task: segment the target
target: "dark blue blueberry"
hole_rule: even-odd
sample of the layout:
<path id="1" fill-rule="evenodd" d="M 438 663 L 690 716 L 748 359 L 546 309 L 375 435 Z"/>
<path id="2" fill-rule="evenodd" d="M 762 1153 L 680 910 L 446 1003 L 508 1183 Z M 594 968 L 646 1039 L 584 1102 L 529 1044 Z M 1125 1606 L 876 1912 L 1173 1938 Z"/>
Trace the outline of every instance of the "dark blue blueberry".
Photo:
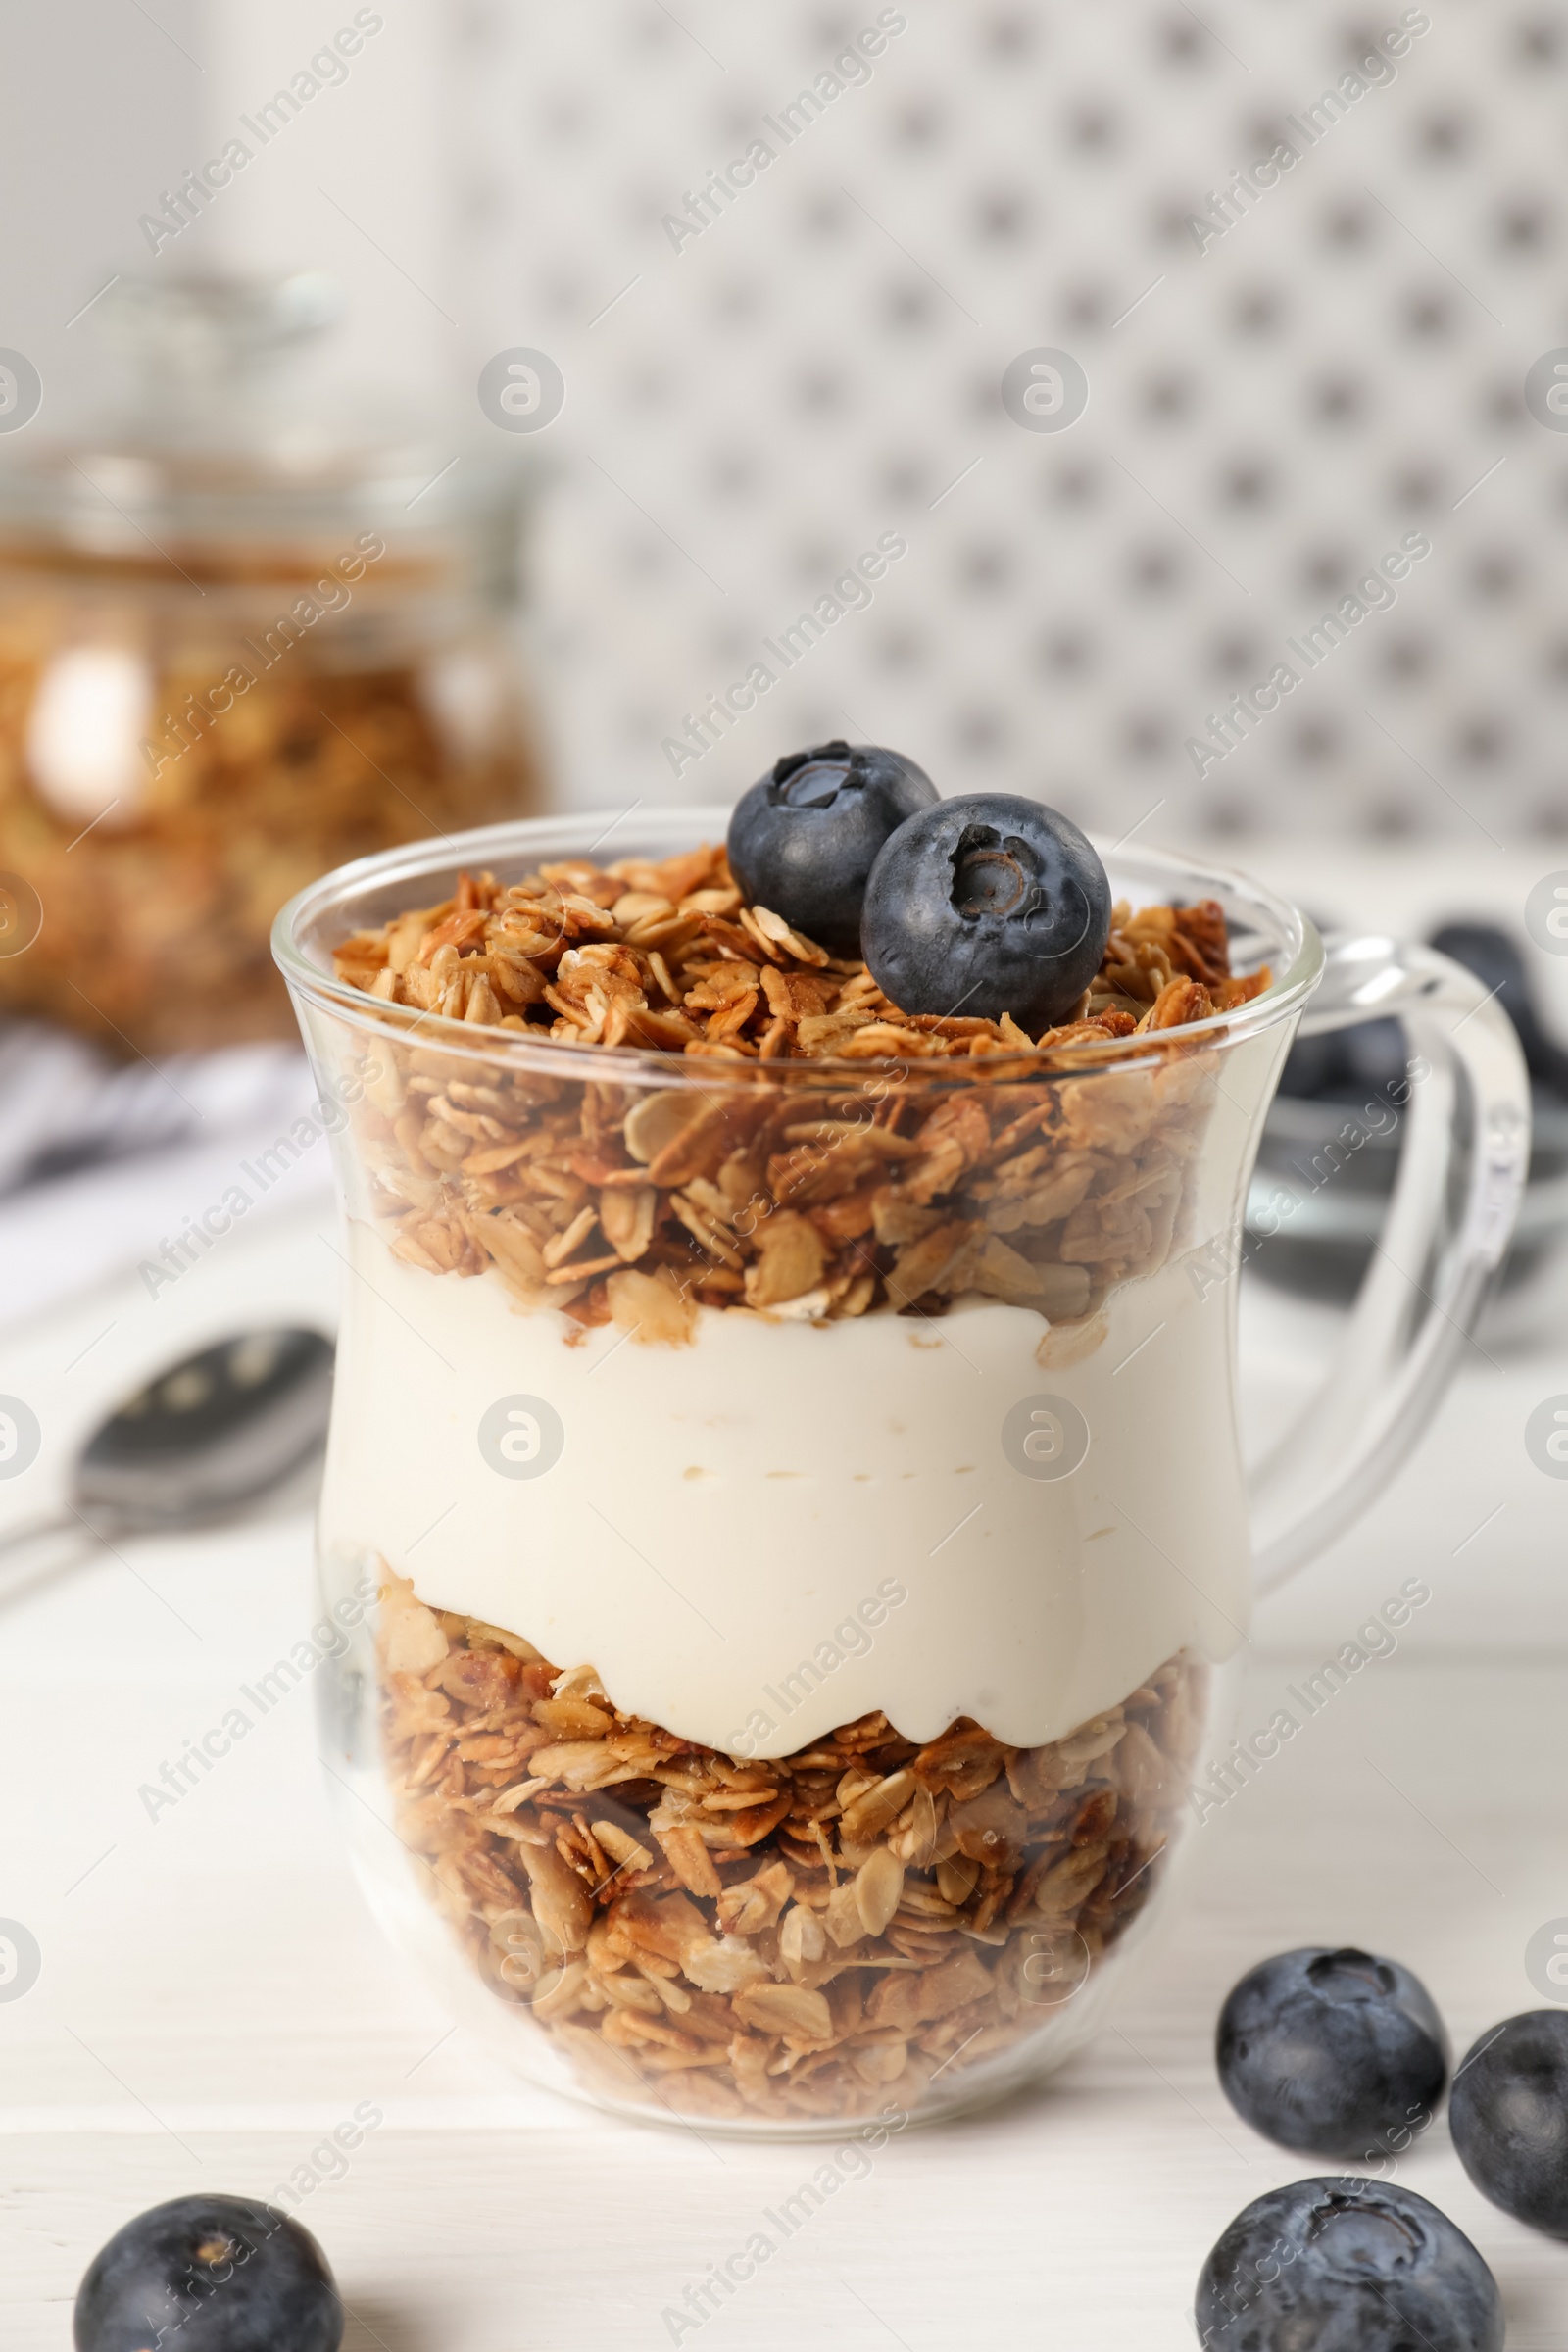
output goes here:
<path id="1" fill-rule="evenodd" d="M 1527 2225 L 1560 2238 L 1568 2238 L 1568 2013 L 1554 2009 L 1521 2014 L 1483 2034 L 1456 2073 L 1450 2104 L 1450 2128 L 1456 2150 L 1473 2183 L 1492 2202 Z"/>
<path id="2" fill-rule="evenodd" d="M 283 2212 L 259 2202 L 213 2193 L 181 2197 L 142 2213 L 118 2231 L 96 2255 L 79 2286 L 74 2311 L 75 2352 L 337 2352 L 343 2334 L 343 2313 L 329 2268 L 314 2238 Z"/>
<path id="3" fill-rule="evenodd" d="M 750 904 L 763 906 L 837 956 L 858 956 L 862 902 L 871 864 L 890 834 L 911 814 L 934 804 L 938 796 L 928 777 L 912 761 L 880 747 L 854 747 L 840 740 L 785 757 L 738 801 L 727 835 L 731 873 Z"/>
<path id="4" fill-rule="evenodd" d="M 862 925 L 862 953 L 880 988 L 904 1013 L 999 1018 L 1004 1011 L 1033 1033 L 1065 1020 L 1100 968 L 1108 935 L 1112 901 L 1104 869 L 1088 840 L 1067 818 L 1036 802 L 1007 795 L 970 795 L 948 800 L 911 817 L 890 838 L 871 871 Z"/>
<path id="5" fill-rule="evenodd" d="M 1223 2006 L 1215 2041 L 1221 2085 L 1241 2116 L 1263 2135 L 1290 2149 L 1373 2161 L 1380 2154 L 1396 2153 L 1433 2121 L 1447 2080 L 1448 2046 L 1443 2023 L 1422 1983 L 1399 1965 L 1353 1949 L 1306 1947 L 1267 1959 L 1240 1981 Z"/>
<path id="6" fill-rule="evenodd" d="M 1489 2268 L 1471 2242 L 1432 2203 L 1399 2186 L 1348 2178 L 1305 2180 L 1265 2195 L 1247 2207 L 1223 2232 L 1200 2274 L 1195 2314 L 1200 2340 L 1211 2352 L 1502 2352 L 1506 2325 L 1500 2295 Z"/>

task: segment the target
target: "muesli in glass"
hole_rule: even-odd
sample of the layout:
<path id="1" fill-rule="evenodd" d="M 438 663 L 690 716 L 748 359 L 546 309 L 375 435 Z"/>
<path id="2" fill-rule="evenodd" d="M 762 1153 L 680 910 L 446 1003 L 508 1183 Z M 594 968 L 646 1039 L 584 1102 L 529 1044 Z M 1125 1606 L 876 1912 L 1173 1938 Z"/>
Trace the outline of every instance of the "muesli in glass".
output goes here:
<path id="1" fill-rule="evenodd" d="M 1072 1020 L 1033 1038 L 1008 1021 L 899 1015 L 858 958 L 836 957 L 738 892 L 700 813 L 669 813 L 601 864 L 587 819 L 494 829 L 444 851 L 365 861 L 285 909 L 277 944 L 337 1134 L 349 1270 L 319 1551 L 327 1601 L 370 1578 L 379 1606 L 328 1692 L 329 1763 L 372 1898 L 509 2065 L 611 2107 L 741 2132 L 811 2132 L 899 2109 L 924 2119 L 983 2103 L 1080 2047 L 1166 1901 L 1196 1781 L 1223 1731 L 1250 1604 L 1251 1544 L 1235 1412 L 1235 1244 L 1263 1110 L 1323 954 L 1310 925 L 1264 890 L 1149 854 L 1110 860 L 1117 903 L 1102 969 Z"/>

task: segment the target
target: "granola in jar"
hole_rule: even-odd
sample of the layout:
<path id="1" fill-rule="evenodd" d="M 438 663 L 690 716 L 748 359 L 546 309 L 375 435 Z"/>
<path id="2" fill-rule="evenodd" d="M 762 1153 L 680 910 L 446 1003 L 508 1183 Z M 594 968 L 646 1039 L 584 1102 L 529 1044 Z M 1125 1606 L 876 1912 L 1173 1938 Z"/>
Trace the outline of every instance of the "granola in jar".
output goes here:
<path id="1" fill-rule="evenodd" d="M 0 449 L 0 903 L 18 909 L 0 943 L 0 1013 L 31 1013 L 96 1035 L 110 1051 L 161 1054 L 291 1034 L 289 1006 L 268 951 L 271 921 L 288 896 L 333 865 L 399 845 L 527 812 L 540 800 L 540 764 L 511 628 L 524 484 L 514 464 L 440 427 L 436 441 L 390 399 L 349 416 L 273 384 L 287 350 L 331 322 L 331 286 L 318 272 L 256 279 L 164 266 L 144 279 L 122 273 L 92 315 L 132 363 L 123 404 L 58 444 L 19 434 Z"/>

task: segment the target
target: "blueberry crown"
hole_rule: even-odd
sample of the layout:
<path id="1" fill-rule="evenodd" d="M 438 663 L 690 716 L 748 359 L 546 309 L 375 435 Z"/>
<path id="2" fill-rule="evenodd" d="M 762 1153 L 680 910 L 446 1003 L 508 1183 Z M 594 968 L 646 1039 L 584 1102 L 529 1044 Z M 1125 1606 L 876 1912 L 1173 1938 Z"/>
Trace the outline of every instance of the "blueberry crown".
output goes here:
<path id="1" fill-rule="evenodd" d="M 780 757 L 772 769 L 772 783 L 781 786 L 804 767 L 821 761 L 831 761 L 849 766 L 864 765 L 864 755 L 840 738 L 823 745 Z"/>

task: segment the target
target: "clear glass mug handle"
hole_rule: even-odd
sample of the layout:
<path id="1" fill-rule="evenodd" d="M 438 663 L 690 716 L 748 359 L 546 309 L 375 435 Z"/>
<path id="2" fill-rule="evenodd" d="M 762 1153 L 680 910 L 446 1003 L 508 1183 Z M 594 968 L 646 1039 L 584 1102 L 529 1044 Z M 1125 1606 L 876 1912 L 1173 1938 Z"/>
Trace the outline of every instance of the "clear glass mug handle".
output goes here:
<path id="1" fill-rule="evenodd" d="M 1512 1024 L 1470 972 L 1431 949 L 1377 937 L 1328 940 L 1324 977 L 1300 1023 L 1302 1034 L 1318 1034 L 1375 1018 L 1396 1016 L 1404 1025 L 1410 1056 L 1404 1146 L 1389 1218 L 1329 1378 L 1302 1416 L 1258 1467 L 1251 1482 L 1257 1590 L 1269 1592 L 1319 1553 L 1363 1511 L 1394 1475 L 1431 1421 L 1507 1250 L 1528 1171 L 1531 1116 L 1528 1077 Z"/>

